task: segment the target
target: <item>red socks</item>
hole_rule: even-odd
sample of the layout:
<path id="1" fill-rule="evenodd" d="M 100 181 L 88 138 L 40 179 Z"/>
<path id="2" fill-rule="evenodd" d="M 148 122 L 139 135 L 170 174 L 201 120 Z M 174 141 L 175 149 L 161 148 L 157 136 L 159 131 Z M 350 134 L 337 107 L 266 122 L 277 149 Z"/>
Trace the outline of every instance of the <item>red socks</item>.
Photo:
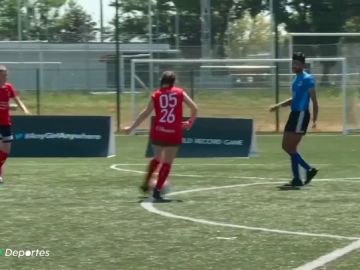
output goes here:
<path id="1" fill-rule="evenodd" d="M 151 177 L 156 170 L 160 163 L 161 162 L 154 158 L 150 161 L 150 162 L 148 166 L 147 175 L 146 173 L 145 182 L 148 183 L 149 183 L 149 182 L 151 178 Z"/>
<path id="2" fill-rule="evenodd" d="M 0 151 L 0 177 L 2 173 L 2 167 L 9 155 L 9 154 L 6 153 L 2 151 Z"/>
<path id="3" fill-rule="evenodd" d="M 165 183 L 168 176 L 171 170 L 171 164 L 167 163 L 163 163 L 159 172 L 157 184 L 155 189 L 159 191 L 163 188 L 164 183 Z"/>

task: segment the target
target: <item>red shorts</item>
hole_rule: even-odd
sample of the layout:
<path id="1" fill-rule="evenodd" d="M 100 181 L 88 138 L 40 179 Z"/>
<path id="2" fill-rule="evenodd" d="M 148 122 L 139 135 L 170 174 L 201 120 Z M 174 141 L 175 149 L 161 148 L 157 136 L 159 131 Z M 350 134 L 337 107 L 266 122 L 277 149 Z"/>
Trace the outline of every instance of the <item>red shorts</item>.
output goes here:
<path id="1" fill-rule="evenodd" d="M 180 143 L 176 143 L 161 141 L 151 140 L 151 144 L 153 145 L 162 146 L 179 146 L 182 144 Z"/>
<path id="2" fill-rule="evenodd" d="M 160 131 L 154 130 L 152 130 L 150 135 L 150 139 L 152 143 L 152 144 L 156 145 L 165 146 L 172 146 L 181 145 L 183 137 L 182 130 L 179 132 L 169 133 L 165 133 Z"/>

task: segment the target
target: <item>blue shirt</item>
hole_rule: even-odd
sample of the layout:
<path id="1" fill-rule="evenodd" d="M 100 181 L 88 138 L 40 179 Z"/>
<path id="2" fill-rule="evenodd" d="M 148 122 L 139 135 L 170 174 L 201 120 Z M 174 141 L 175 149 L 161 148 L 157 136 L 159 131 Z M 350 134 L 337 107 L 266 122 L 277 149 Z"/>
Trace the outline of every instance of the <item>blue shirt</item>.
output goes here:
<path id="1" fill-rule="evenodd" d="M 293 81 L 292 86 L 292 98 L 291 110 L 294 111 L 305 111 L 309 110 L 310 98 L 310 94 L 313 89 L 315 89 L 316 84 L 315 79 L 312 75 L 304 71 L 303 73 L 296 75 L 296 76 Z"/>

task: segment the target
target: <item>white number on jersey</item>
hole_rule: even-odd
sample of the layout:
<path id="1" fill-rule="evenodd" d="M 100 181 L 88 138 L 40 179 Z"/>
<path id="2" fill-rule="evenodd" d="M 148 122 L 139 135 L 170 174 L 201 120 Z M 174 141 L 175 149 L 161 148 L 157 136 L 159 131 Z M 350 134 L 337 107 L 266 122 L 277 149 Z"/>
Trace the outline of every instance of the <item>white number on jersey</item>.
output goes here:
<path id="1" fill-rule="evenodd" d="M 176 93 L 172 93 L 170 94 L 166 94 L 160 95 L 159 100 L 160 101 L 161 115 L 160 122 L 163 123 L 171 123 L 175 122 L 176 118 L 174 112 L 174 110 L 178 102 L 177 98 Z"/>

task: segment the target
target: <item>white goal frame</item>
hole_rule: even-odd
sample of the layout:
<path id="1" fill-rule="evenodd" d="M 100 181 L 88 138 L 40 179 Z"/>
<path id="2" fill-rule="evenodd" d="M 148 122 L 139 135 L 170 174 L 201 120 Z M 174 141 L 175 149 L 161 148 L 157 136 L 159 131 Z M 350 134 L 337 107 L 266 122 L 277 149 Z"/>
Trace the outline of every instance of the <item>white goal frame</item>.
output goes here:
<path id="1" fill-rule="evenodd" d="M 140 81 L 136 74 L 136 64 L 157 63 L 167 64 L 176 63 L 178 64 L 185 63 L 191 64 L 196 63 L 203 64 L 201 63 L 222 64 L 225 66 L 227 64 L 244 64 L 249 65 L 249 63 L 253 64 L 260 63 L 262 65 L 265 63 L 291 63 L 292 59 L 290 58 L 281 58 L 275 59 L 268 58 L 264 59 L 131 59 L 131 101 L 132 119 L 134 120 L 138 114 L 136 103 L 136 94 L 138 93 L 136 90 L 136 80 Z M 323 61 L 335 61 L 341 63 L 341 88 L 343 96 L 343 134 L 348 134 L 350 131 L 348 127 L 348 121 L 347 106 L 348 102 L 347 97 L 347 61 L 345 57 L 322 58 L 307 58 L 307 63 L 311 64 L 316 61 L 318 62 Z"/>
<path id="2" fill-rule="evenodd" d="M 337 37 L 360 37 L 360 33 L 339 33 L 341 32 L 335 33 L 325 33 L 321 32 L 317 33 L 297 32 L 290 32 L 289 34 L 288 32 L 289 40 L 289 56 L 291 59 L 293 52 L 293 45 L 294 47 L 293 38 L 296 37 L 314 37 L 312 36 L 321 37 L 332 37 L 330 36 Z"/>

